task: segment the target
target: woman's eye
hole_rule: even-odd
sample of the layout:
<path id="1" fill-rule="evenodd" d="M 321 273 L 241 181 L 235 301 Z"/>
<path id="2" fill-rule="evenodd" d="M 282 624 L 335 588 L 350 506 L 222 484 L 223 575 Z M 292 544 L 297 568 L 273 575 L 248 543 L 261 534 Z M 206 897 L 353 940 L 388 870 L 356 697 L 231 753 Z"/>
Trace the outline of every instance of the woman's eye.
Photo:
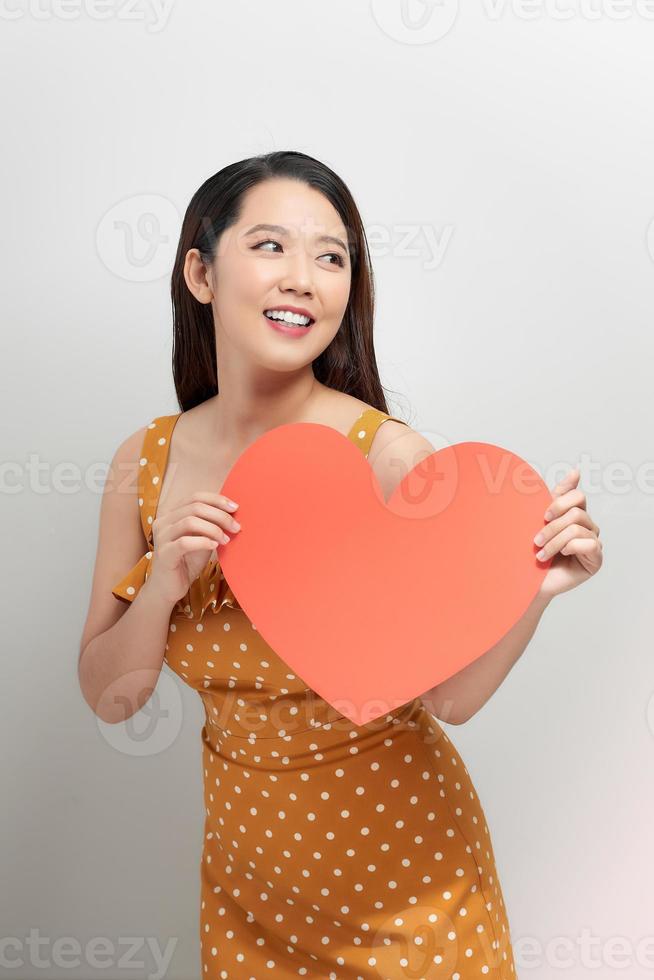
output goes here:
<path id="1" fill-rule="evenodd" d="M 271 244 L 276 245 L 280 247 L 280 243 L 274 240 L 263 240 L 252 247 L 257 250 L 263 245 Z M 344 260 L 339 253 L 325 253 L 328 255 L 335 257 L 338 265 L 344 266 Z"/>
<path id="2" fill-rule="evenodd" d="M 273 240 L 265 240 L 252 247 L 258 249 L 261 245 L 268 244 L 272 244 L 279 245 L 279 243 Z"/>

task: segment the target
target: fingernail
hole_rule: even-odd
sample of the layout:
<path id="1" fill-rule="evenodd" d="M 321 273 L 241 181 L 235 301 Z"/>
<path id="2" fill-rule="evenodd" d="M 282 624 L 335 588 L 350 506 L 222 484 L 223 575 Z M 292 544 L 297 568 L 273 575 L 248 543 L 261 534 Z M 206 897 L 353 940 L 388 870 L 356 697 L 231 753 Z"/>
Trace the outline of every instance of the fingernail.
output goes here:
<path id="1" fill-rule="evenodd" d="M 544 517 L 545 520 L 549 520 L 553 517 L 553 513 L 549 510 L 545 512 Z"/>
<path id="2" fill-rule="evenodd" d="M 236 509 L 239 505 L 235 502 L 231 500 L 227 500 L 227 507 L 230 509 Z"/>
<path id="3" fill-rule="evenodd" d="M 544 543 L 544 534 L 540 531 L 534 538 L 534 542 L 536 545 L 540 545 Z"/>
<path id="4" fill-rule="evenodd" d="M 543 560 L 545 557 L 545 550 L 542 550 L 538 552 L 536 556 L 539 560 Z"/>

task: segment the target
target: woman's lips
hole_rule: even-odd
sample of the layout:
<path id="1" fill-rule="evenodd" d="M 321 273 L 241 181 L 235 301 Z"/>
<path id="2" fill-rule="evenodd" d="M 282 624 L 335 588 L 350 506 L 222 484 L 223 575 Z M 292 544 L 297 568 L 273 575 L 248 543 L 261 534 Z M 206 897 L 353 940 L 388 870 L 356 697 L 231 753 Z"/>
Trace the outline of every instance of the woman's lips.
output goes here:
<path id="1" fill-rule="evenodd" d="M 281 320 L 274 320 L 262 314 L 269 326 L 281 333 L 291 336 L 300 336 L 309 332 L 315 323 L 315 321 L 305 327 L 287 323 Z"/>

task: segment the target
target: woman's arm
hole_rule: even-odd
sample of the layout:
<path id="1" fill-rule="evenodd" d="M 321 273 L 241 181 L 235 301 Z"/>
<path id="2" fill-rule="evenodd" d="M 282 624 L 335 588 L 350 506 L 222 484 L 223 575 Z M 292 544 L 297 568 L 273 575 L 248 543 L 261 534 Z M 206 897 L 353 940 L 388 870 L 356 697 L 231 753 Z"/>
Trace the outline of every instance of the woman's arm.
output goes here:
<path id="1" fill-rule="evenodd" d="M 499 642 L 470 664 L 421 696 L 428 710 L 439 719 L 451 724 L 461 724 L 468 720 L 482 707 L 503 681 L 526 648 L 536 629 L 542 614 L 549 604 L 551 598 L 544 598 L 539 592 L 522 617 Z"/>
<path id="2" fill-rule="evenodd" d="M 107 630 L 92 638 L 81 650 L 78 663 L 78 679 L 84 698 L 97 716 L 107 723 L 114 724 L 125 721 L 144 706 L 154 692 L 163 664 L 172 606 L 150 592 L 150 584 L 147 580 L 119 620 Z"/>
<path id="3" fill-rule="evenodd" d="M 114 456 L 103 492 L 97 552 L 89 608 L 80 644 L 78 678 L 83 697 L 98 717 L 109 724 L 124 721 L 145 705 L 153 692 L 163 664 L 170 617 L 174 604 L 165 602 L 152 594 L 147 580 L 130 603 L 115 597 L 111 590 L 122 574 L 141 556 L 148 545 L 140 526 L 137 477 L 145 429 L 140 429 L 121 444 Z"/>

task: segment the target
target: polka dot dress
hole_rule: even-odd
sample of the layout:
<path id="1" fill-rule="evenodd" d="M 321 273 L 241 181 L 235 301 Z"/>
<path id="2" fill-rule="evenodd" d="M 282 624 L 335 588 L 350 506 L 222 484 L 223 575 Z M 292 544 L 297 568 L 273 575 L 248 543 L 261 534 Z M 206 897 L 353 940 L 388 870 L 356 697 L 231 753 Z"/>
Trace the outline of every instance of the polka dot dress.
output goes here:
<path id="1" fill-rule="evenodd" d="M 200 941 L 203 977 L 249 980 L 307 977 L 334 980 L 474 980 L 516 980 L 509 927 L 485 816 L 466 767 L 450 739 L 419 698 L 364 726 L 354 725 L 309 688 L 263 640 L 238 603 L 214 557 L 172 611 L 165 653 L 166 664 L 200 695 L 207 715 L 201 731 L 204 775 L 205 832 L 201 863 Z M 173 428 L 180 415 L 157 417 L 146 430 L 139 474 L 139 502 L 143 529 L 149 544 Z M 377 427 L 392 416 L 367 408 L 355 422 L 348 436 L 367 457 Z M 147 578 L 153 552 L 149 550 L 111 592 L 130 602 Z"/>

